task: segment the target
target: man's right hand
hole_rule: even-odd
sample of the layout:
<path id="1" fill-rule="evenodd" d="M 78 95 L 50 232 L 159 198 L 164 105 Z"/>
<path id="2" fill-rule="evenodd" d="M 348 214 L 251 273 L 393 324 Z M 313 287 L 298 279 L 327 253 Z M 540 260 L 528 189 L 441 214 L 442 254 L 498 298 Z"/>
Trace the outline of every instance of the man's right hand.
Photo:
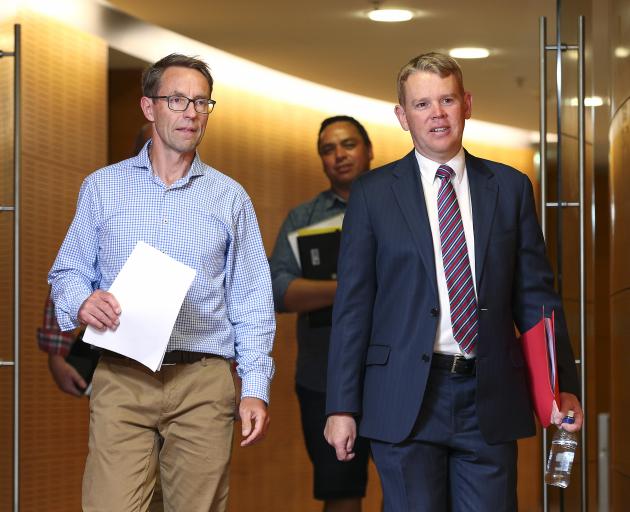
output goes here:
<path id="1" fill-rule="evenodd" d="M 55 382 L 59 388 L 66 393 L 76 396 L 82 396 L 87 384 L 74 367 L 65 361 L 63 356 L 56 354 L 49 354 L 48 359 L 49 368 Z"/>
<path id="2" fill-rule="evenodd" d="M 355 456 L 353 449 L 357 435 L 356 422 L 353 416 L 349 414 L 342 413 L 330 415 L 327 419 L 324 432 L 324 436 L 328 443 L 335 449 L 337 457 L 339 461 L 351 461 Z"/>
<path id="3" fill-rule="evenodd" d="M 89 325 L 99 330 L 103 330 L 107 328 L 115 330 L 119 323 L 119 318 L 121 311 L 120 305 L 111 293 L 101 290 L 95 290 L 83 303 L 78 312 L 78 319 L 82 324 Z"/>

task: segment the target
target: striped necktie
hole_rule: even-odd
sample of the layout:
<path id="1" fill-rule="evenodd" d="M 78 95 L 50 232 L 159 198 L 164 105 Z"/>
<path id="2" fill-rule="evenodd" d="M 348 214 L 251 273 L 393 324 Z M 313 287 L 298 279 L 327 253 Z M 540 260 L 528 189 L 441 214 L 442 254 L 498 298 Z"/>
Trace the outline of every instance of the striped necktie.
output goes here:
<path id="1" fill-rule="evenodd" d="M 442 254 L 445 275 L 449 298 L 451 318 L 454 338 L 464 353 L 469 354 L 475 347 L 478 336 L 478 317 L 477 306 L 472 275 L 462 220 L 456 194 L 451 181 L 455 173 L 452 168 L 441 164 L 435 175 L 442 181 L 438 193 L 438 215 Z"/>

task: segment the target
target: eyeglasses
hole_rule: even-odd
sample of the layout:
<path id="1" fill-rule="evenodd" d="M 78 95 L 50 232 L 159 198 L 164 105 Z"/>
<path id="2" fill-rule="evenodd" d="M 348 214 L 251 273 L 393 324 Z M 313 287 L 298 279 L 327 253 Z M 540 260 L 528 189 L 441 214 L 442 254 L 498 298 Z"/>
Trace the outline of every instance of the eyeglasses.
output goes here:
<path id="1" fill-rule="evenodd" d="M 166 99 L 169 109 L 176 112 L 185 112 L 192 101 L 195 112 L 207 115 L 213 111 L 216 101 L 211 99 L 199 98 L 193 99 L 179 95 L 171 95 L 169 96 L 151 96 L 150 99 Z"/>

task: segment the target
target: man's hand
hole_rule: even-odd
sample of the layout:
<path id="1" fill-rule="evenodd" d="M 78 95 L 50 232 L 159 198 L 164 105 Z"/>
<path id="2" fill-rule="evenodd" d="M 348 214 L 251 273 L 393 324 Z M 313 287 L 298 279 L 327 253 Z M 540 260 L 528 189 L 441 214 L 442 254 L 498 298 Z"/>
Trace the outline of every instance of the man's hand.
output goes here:
<path id="1" fill-rule="evenodd" d="M 115 330 L 119 323 L 119 318 L 121 311 L 119 304 L 115 298 L 111 293 L 101 290 L 95 290 L 83 303 L 78 312 L 78 320 L 82 323 L 93 327 L 99 330 L 103 330 L 107 328 Z"/>
<path id="2" fill-rule="evenodd" d="M 353 449 L 357 435 L 356 430 L 356 422 L 353 416 L 349 414 L 342 413 L 330 415 L 327 420 L 324 432 L 324 436 L 328 443 L 335 449 L 338 461 L 351 461 L 355 456 Z"/>
<path id="3" fill-rule="evenodd" d="M 267 409 L 267 405 L 263 400 L 252 397 L 243 397 L 240 403 L 239 412 L 242 424 L 242 435 L 244 438 L 241 442 L 241 447 L 249 446 L 263 439 L 267 431 L 270 420 Z"/>
<path id="4" fill-rule="evenodd" d="M 569 393 L 560 392 L 560 418 L 555 420 L 557 425 L 567 431 L 572 432 L 578 431 L 581 429 L 583 421 L 583 412 L 579 401 L 576 395 Z M 569 410 L 574 411 L 574 418 L 575 422 L 572 424 L 562 423 L 562 419 L 566 417 Z"/>
<path id="5" fill-rule="evenodd" d="M 66 362 L 62 355 L 54 354 L 49 354 L 48 363 L 51 374 L 59 389 L 68 394 L 75 396 L 82 396 L 87 384 L 74 367 Z"/>

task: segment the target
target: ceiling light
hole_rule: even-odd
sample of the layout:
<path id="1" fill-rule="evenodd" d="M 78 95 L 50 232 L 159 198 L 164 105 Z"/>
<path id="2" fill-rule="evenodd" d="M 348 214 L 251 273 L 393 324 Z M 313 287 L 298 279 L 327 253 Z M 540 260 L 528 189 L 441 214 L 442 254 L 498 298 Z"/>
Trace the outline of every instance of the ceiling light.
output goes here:
<path id="1" fill-rule="evenodd" d="M 614 53 L 615 57 L 620 58 L 626 58 L 630 56 L 630 49 L 625 47 L 616 47 Z"/>
<path id="2" fill-rule="evenodd" d="M 469 59 L 476 59 L 487 58 L 490 53 L 488 49 L 479 47 L 462 47 L 460 48 L 454 48 L 449 51 L 449 55 L 454 58 Z"/>
<path id="3" fill-rule="evenodd" d="M 402 22 L 411 20 L 413 17 L 413 12 L 409 10 L 405 9 L 384 9 L 376 8 L 368 12 L 368 16 L 372 21 L 381 22 Z"/>

